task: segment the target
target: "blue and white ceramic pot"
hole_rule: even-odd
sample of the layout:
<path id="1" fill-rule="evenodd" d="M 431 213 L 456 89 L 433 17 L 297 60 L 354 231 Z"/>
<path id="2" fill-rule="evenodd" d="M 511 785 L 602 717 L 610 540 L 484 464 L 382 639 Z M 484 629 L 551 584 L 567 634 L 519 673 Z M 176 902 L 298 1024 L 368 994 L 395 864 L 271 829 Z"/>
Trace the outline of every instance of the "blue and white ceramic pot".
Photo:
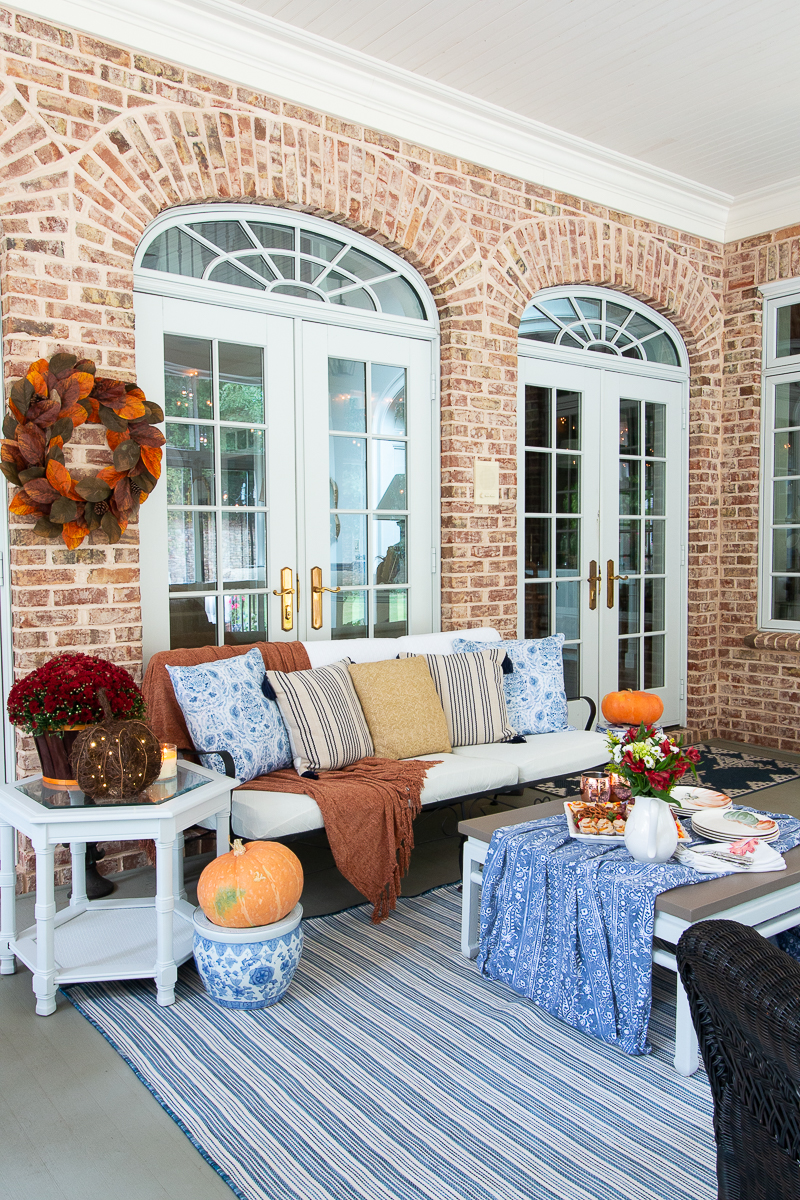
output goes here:
<path id="1" fill-rule="evenodd" d="M 247 928 L 227 928 L 211 923 L 199 907 L 195 910 L 193 947 L 196 966 L 209 996 L 219 1005 L 227 1008 L 248 1009 L 262 1008 L 276 1003 L 287 990 L 301 957 L 303 941 L 301 921 L 303 912 L 302 906 L 298 904 L 285 918 L 273 924 Z"/>

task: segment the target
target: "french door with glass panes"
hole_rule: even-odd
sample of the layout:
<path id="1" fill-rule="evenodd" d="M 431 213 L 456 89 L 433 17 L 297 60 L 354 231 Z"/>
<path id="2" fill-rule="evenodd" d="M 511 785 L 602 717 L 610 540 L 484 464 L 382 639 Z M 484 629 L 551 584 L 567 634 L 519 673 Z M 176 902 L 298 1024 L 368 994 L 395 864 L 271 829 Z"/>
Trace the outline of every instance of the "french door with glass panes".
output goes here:
<path id="1" fill-rule="evenodd" d="M 685 689 L 685 454 L 682 428 L 683 386 L 677 382 L 623 372 L 534 360 L 520 356 L 521 527 L 520 566 L 520 636 L 539 637 L 558 632 L 565 634 L 564 659 L 567 696 L 587 694 L 599 699 L 609 691 L 628 688 L 656 692 L 665 703 L 664 723 L 682 721 Z"/>
<path id="2" fill-rule="evenodd" d="M 137 336 L 142 387 L 165 408 L 165 479 L 141 509 L 143 618 L 146 657 L 157 649 L 270 640 L 393 636 L 432 628 L 431 341 L 368 332 L 264 313 L 148 295 L 137 295 Z"/>

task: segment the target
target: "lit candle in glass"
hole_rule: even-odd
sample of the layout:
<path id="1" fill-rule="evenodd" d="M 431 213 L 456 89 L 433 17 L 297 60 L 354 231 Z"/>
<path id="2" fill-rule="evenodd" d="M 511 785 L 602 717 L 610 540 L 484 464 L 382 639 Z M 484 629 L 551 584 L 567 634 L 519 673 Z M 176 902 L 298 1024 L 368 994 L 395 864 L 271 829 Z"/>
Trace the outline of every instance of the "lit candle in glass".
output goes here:
<path id="1" fill-rule="evenodd" d="M 596 771 L 581 773 L 581 799 L 588 803 L 604 803 L 609 801 L 611 792 L 610 779 L 604 772 Z"/>
<path id="2" fill-rule="evenodd" d="M 158 782 L 175 778 L 177 774 L 177 747 L 175 744 L 161 743 L 161 748 L 162 766 L 157 781 Z"/>

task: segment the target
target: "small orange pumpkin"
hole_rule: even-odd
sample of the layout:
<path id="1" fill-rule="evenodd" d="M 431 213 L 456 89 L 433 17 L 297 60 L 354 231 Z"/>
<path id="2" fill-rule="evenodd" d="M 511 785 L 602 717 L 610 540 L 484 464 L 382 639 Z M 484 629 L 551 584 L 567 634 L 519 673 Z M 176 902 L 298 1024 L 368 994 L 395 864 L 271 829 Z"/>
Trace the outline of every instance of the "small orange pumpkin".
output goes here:
<path id="1" fill-rule="evenodd" d="M 245 843 L 236 838 L 231 851 L 212 860 L 204 869 L 198 881 L 197 891 L 199 904 L 208 919 L 215 924 L 231 928 L 244 928 L 273 924 L 287 915 L 297 904 L 303 888 L 303 869 L 297 856 L 285 845 L 272 841 L 253 841 Z"/>
<path id="2" fill-rule="evenodd" d="M 654 724 L 662 716 L 664 709 L 663 703 L 657 695 L 644 691 L 624 690 L 607 694 L 602 700 L 601 707 L 603 715 L 610 724 L 632 726 L 638 727 L 642 723 L 649 725 Z"/>

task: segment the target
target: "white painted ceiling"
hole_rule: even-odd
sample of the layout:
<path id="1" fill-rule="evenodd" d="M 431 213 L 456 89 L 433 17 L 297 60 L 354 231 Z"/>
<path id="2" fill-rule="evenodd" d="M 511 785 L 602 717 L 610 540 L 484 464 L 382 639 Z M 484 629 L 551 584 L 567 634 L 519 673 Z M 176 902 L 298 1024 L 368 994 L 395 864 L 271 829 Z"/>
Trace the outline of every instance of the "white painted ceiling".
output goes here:
<path id="1" fill-rule="evenodd" d="M 736 197 L 800 176 L 800 4 L 793 0 L 532 0 L 238 0 L 248 8 L 581 138 Z"/>

